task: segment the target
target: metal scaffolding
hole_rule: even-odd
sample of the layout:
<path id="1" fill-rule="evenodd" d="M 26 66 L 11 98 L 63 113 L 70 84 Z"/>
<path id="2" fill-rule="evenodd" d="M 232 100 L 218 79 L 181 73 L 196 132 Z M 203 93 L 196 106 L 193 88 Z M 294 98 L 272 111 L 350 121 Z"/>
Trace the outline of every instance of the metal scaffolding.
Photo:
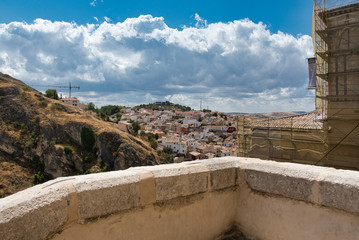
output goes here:
<path id="1" fill-rule="evenodd" d="M 251 118 L 239 117 L 237 123 L 239 146 L 239 156 L 250 157 L 255 157 L 267 159 L 273 159 L 279 161 L 288 161 L 313 164 L 320 159 L 327 148 L 326 141 L 326 136 L 325 123 L 322 118 L 322 113 L 314 112 L 310 113 L 280 118 L 263 118 L 255 119 Z"/>
<path id="2" fill-rule="evenodd" d="M 312 34 L 314 50 L 316 75 L 315 83 L 315 98 L 316 112 L 283 118 L 270 118 L 260 119 L 238 118 L 237 125 L 239 148 L 239 156 L 245 156 L 294 162 L 314 164 L 359 170 L 359 0 L 354 1 L 346 0 L 314 0 Z"/>

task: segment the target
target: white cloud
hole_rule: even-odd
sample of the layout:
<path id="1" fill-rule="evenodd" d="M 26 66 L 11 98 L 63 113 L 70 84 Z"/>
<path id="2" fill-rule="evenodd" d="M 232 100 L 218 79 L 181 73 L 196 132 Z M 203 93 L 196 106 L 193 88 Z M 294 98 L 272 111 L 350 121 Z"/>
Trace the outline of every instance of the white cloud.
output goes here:
<path id="1" fill-rule="evenodd" d="M 264 112 L 282 110 L 314 110 L 313 93 L 306 90 L 307 76 L 306 57 L 313 55 L 311 36 L 294 36 L 280 32 L 272 34 L 263 23 L 254 23 L 248 19 L 239 20 L 227 23 L 217 23 L 209 24 L 196 13 L 195 18 L 199 25 L 178 30 L 168 27 L 163 18 L 144 15 L 114 24 L 109 18 L 101 24 L 78 25 L 74 23 L 62 22 L 53 22 L 37 18 L 33 23 L 15 22 L 0 25 L 0 71 L 18 78 L 31 85 L 46 84 L 65 84 L 71 81 L 81 86 L 81 92 L 76 93 L 86 101 L 94 101 L 97 105 L 114 104 L 128 105 L 143 103 L 152 100 L 169 100 L 199 109 L 199 99 L 203 98 L 203 106 L 222 111 L 255 112 Z M 97 95 L 85 94 L 87 92 L 96 92 Z"/>
<path id="2" fill-rule="evenodd" d="M 98 3 L 98 1 L 96 0 L 92 0 L 94 1 L 90 2 L 90 5 L 95 7 Z M 100 1 L 103 2 L 103 0 Z"/>
<path id="3" fill-rule="evenodd" d="M 195 16 L 196 24 L 195 23 L 196 28 L 205 28 L 209 25 L 207 25 L 207 20 L 206 20 L 202 18 L 196 13 L 195 12 Z"/>

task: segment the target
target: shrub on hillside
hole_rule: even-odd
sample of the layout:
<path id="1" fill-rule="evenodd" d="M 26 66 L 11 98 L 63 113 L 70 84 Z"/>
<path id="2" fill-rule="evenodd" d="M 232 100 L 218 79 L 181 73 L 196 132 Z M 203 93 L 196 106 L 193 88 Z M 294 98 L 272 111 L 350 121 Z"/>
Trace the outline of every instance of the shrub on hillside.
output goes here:
<path id="1" fill-rule="evenodd" d="M 92 129 L 85 127 L 84 126 L 81 130 L 81 141 L 82 145 L 87 151 L 91 151 L 93 149 L 95 142 L 95 135 Z"/>
<path id="2" fill-rule="evenodd" d="M 41 100 L 39 103 L 40 106 L 42 107 L 46 107 L 47 106 L 49 102 L 46 100 Z"/>
<path id="3" fill-rule="evenodd" d="M 43 172 L 39 171 L 33 176 L 32 184 L 33 183 L 35 185 L 43 183 L 47 181 L 47 179 L 44 175 Z"/>
<path id="4" fill-rule="evenodd" d="M 61 111 L 65 110 L 65 107 L 63 105 L 56 103 L 55 103 L 51 105 L 51 110 L 56 110 Z"/>
<path id="5" fill-rule="evenodd" d="M 69 146 L 65 146 L 64 149 L 65 154 L 71 154 L 72 152 L 72 148 Z"/>
<path id="6" fill-rule="evenodd" d="M 158 142 L 157 144 L 156 140 L 151 139 L 150 142 L 151 147 L 156 150 L 158 145 Z"/>

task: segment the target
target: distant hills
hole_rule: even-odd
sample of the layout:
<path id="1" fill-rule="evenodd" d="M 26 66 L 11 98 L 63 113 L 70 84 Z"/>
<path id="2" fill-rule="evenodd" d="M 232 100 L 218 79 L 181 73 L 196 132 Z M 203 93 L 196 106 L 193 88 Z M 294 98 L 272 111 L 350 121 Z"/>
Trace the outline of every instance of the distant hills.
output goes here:
<path id="1" fill-rule="evenodd" d="M 276 117 L 283 117 L 297 115 L 307 113 L 304 111 L 294 111 L 292 112 L 280 112 L 262 113 L 247 113 L 231 112 L 226 114 L 230 114 L 235 115 L 240 115 L 253 118 Z"/>
<path id="2" fill-rule="evenodd" d="M 179 104 L 175 104 L 168 101 L 164 101 L 166 102 L 158 102 L 146 104 L 143 104 L 135 106 L 136 109 L 140 109 L 142 108 L 156 110 L 171 110 L 184 111 L 188 111 L 192 110 L 191 107 L 185 106 Z"/>

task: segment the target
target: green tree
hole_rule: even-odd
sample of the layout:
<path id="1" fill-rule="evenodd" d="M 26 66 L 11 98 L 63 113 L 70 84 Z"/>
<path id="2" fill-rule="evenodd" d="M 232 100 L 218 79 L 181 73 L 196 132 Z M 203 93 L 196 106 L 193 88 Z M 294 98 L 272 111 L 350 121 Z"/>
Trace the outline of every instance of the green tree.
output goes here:
<path id="1" fill-rule="evenodd" d="M 108 120 L 108 116 L 102 111 L 98 109 L 95 110 L 95 111 L 98 117 L 99 117 L 103 120 Z"/>
<path id="2" fill-rule="evenodd" d="M 141 127 L 140 126 L 138 122 L 137 121 L 133 121 L 132 124 L 132 132 L 135 134 L 137 134 Z"/>
<path id="3" fill-rule="evenodd" d="M 168 147 L 164 147 L 163 150 L 164 153 L 168 154 L 172 154 L 173 152 L 172 148 Z"/>
<path id="4" fill-rule="evenodd" d="M 90 102 L 89 102 L 86 110 L 90 110 L 94 111 L 95 110 L 95 106 L 94 103 Z"/>
<path id="5" fill-rule="evenodd" d="M 120 121 L 122 116 L 122 114 L 120 113 L 116 113 L 116 117 L 118 121 Z"/>
<path id="6" fill-rule="evenodd" d="M 107 106 L 102 106 L 100 110 L 104 112 L 105 114 L 109 116 L 120 112 L 121 109 L 125 107 L 121 106 L 115 105 L 105 105 Z"/>
<path id="7" fill-rule="evenodd" d="M 56 90 L 54 89 L 47 89 L 45 93 L 46 97 L 58 100 L 59 98 Z"/>
<path id="8" fill-rule="evenodd" d="M 156 150 L 158 145 L 157 141 L 153 139 L 151 139 L 150 142 L 150 146 L 154 149 Z"/>
<path id="9" fill-rule="evenodd" d="M 149 133 L 148 132 L 147 137 L 150 142 L 151 140 L 155 139 L 155 135 L 153 133 Z"/>

